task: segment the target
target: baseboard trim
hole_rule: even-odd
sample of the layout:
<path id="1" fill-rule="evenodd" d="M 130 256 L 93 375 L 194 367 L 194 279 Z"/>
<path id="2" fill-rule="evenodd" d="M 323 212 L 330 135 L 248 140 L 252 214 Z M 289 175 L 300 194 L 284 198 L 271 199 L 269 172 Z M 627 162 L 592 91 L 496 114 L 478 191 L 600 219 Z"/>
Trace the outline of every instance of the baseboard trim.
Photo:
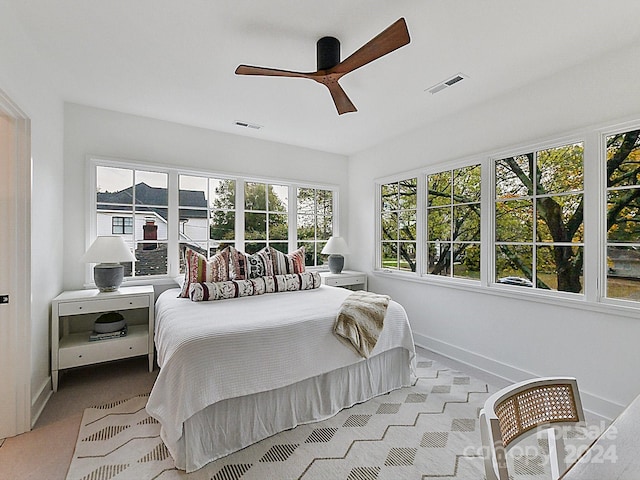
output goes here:
<path id="1" fill-rule="evenodd" d="M 461 363 L 477 369 L 511 383 L 522 381 L 540 375 L 490 358 L 428 336 L 413 332 L 414 340 L 416 345 Z M 618 416 L 625 406 L 580 389 L 584 410 L 593 417 L 592 421 L 602 421 L 608 423 Z"/>
<path id="2" fill-rule="evenodd" d="M 51 386 L 51 378 L 49 375 L 43 382 L 38 390 L 37 394 L 32 398 L 31 407 L 31 429 L 32 429 L 40 416 L 53 392 Z"/>

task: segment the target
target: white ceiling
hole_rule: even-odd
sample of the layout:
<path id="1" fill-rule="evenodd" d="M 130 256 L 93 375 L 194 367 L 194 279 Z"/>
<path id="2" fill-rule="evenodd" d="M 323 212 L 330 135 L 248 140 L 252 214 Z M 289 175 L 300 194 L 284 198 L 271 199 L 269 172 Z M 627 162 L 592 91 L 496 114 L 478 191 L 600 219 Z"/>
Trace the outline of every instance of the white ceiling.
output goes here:
<path id="1" fill-rule="evenodd" d="M 348 155 L 370 147 L 384 139 L 461 110 L 626 45 L 640 41 L 640 1 L 636 0 L 279 0 L 264 1 L 250 0 L 10 0 L 10 6 L 43 58 L 50 63 L 52 87 L 67 101 Z M 233 71 L 240 63 L 292 70 L 315 71 L 315 45 L 318 38 L 328 35 L 340 38 L 344 59 L 400 17 L 406 18 L 412 43 L 342 78 L 341 84 L 359 111 L 338 116 L 327 88 L 312 81 L 301 79 L 236 76 Z M 469 78 L 433 96 L 424 90 L 460 72 Z M 263 125 L 258 131 L 235 126 L 237 120 Z"/>

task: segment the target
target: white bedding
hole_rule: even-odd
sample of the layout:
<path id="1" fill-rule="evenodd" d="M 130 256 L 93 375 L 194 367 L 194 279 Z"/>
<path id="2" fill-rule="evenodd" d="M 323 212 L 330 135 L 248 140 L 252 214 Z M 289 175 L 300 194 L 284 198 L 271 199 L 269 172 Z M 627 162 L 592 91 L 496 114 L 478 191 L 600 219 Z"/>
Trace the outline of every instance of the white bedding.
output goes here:
<path id="1" fill-rule="evenodd" d="M 332 329 L 336 314 L 342 302 L 351 292 L 345 289 L 323 286 L 316 290 L 288 292 L 210 302 L 192 302 L 188 299 L 176 298 L 178 290 L 169 290 L 160 296 L 156 305 L 156 343 L 161 370 L 148 402 L 147 411 L 162 424 L 162 439 L 175 459 L 185 452 L 179 446 L 186 420 L 209 406 L 225 400 L 277 389 L 350 365 L 365 361 L 353 349 L 334 335 Z M 383 330 L 371 356 L 399 347 L 408 351 L 411 364 L 416 360 L 412 335 L 405 311 L 398 303 L 390 301 Z M 179 467 L 183 460 L 175 462 Z"/>

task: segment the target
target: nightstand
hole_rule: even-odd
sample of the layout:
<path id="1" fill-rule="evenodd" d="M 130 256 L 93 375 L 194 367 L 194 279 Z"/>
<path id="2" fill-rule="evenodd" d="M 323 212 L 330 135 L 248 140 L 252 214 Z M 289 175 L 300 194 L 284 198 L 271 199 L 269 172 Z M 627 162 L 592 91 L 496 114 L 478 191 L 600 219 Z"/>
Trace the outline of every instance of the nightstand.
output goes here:
<path id="1" fill-rule="evenodd" d="M 323 284 L 345 288 L 352 290 L 367 290 L 367 275 L 363 272 L 344 270 L 340 273 L 336 274 L 328 272 L 320 272 L 321 279 Z"/>
<path id="2" fill-rule="evenodd" d="M 153 371 L 154 361 L 154 291 L 153 286 L 122 287 L 114 292 L 100 292 L 96 289 L 69 291 L 64 292 L 52 300 L 51 358 L 52 379 L 53 391 L 58 391 L 58 370 L 138 356 L 148 355 L 149 363 L 149 372 Z M 89 340 L 95 320 L 103 314 L 114 311 L 120 313 L 127 322 L 127 333 L 124 337 L 93 341 Z"/>

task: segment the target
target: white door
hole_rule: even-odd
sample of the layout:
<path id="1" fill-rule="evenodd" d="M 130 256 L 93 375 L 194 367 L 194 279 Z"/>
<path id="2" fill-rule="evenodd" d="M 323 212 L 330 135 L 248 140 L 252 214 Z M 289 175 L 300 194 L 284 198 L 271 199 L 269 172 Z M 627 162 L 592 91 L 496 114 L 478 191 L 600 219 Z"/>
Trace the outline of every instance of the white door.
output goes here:
<path id="1" fill-rule="evenodd" d="M 23 177 L 26 172 L 30 173 L 30 155 L 25 146 L 28 139 L 28 122 L 0 91 L 0 439 L 22 433 L 30 429 L 30 355 L 29 324 L 30 320 L 28 299 L 30 295 L 29 287 L 25 288 L 31 272 L 19 271 L 19 264 L 25 264 L 30 271 L 29 252 L 29 239 L 24 236 L 29 230 L 29 218 L 27 193 L 29 186 L 28 180 Z"/>
<path id="2" fill-rule="evenodd" d="M 12 303 L 7 304 L 0 304 L 0 438 L 11 436 L 15 434 L 16 402 L 14 369 L 12 368 L 15 352 L 14 340 L 15 336 L 12 315 Z M 7 184 L 12 171 L 11 159 L 15 157 L 14 139 L 15 121 L 4 113 L 0 113 L 0 175 L 1 181 L 0 192 L 0 225 L 6 226 L 13 200 L 8 195 Z M 10 242 L 8 228 L 2 227 L 0 231 L 0 295 L 8 295 L 10 291 L 9 279 L 10 253 L 7 247 Z"/>

